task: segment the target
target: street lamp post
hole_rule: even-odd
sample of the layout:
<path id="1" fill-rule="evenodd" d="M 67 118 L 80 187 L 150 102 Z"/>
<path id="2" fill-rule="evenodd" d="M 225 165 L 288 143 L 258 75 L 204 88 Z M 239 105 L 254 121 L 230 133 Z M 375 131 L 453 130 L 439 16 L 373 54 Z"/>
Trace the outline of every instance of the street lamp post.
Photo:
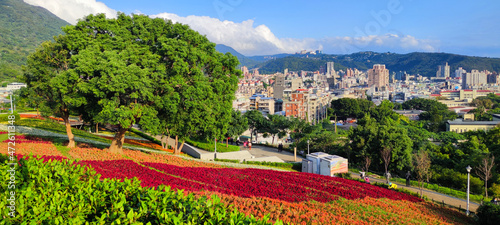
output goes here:
<path id="1" fill-rule="evenodd" d="M 472 168 L 471 168 L 469 164 L 466 168 L 467 172 L 468 172 L 467 181 L 467 201 L 466 210 L 466 214 L 468 217 L 470 213 L 469 208 L 469 200 L 470 184 L 470 172 Z"/>
<path id="2" fill-rule="evenodd" d="M 217 140 L 215 137 L 215 149 L 214 158 L 216 158 L 217 150 Z"/>
<path id="3" fill-rule="evenodd" d="M 308 140 L 307 139 L 308 148 L 307 146 L 308 153 L 309 155 L 309 145 L 310 141 Z"/>

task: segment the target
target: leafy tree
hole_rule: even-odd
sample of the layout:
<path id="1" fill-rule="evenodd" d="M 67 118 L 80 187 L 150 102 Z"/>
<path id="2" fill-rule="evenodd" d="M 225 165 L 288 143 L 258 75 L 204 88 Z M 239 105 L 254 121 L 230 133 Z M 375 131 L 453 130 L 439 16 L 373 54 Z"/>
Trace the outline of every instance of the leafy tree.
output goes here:
<path id="1" fill-rule="evenodd" d="M 362 99 L 340 98 L 342 99 L 333 100 L 331 104 L 331 109 L 328 114 L 332 116 L 336 115 L 340 119 L 344 120 L 348 118 L 362 118 L 365 114 L 370 112 L 370 109 L 375 106 L 373 102 L 366 100 Z"/>
<path id="2" fill-rule="evenodd" d="M 348 137 L 351 142 L 345 147 L 355 155 L 354 162 L 360 163 L 366 159 L 363 159 L 367 156 L 373 157 L 372 162 L 379 166 L 384 168 L 386 172 L 391 169 L 401 170 L 406 166 L 411 165 L 412 140 L 409 138 L 405 129 L 397 126 L 393 123 L 383 124 L 377 123 L 377 121 L 369 116 L 367 116 L 360 120 L 357 128 L 350 131 Z M 385 149 L 387 158 L 382 156 L 381 152 L 384 152 Z"/>
<path id="3" fill-rule="evenodd" d="M 236 88 L 238 71 L 234 68 L 238 63 L 236 59 L 230 55 L 224 55 L 215 51 L 215 45 L 202 36 L 185 25 L 177 24 L 157 18 L 153 19 L 143 15 L 128 16 L 120 13 L 117 19 L 107 19 L 101 14 L 95 16 L 91 14 L 74 26 L 69 26 L 64 29 L 70 41 L 73 54 L 72 74 L 77 74 L 84 82 L 79 87 L 82 93 L 92 99 L 95 109 L 88 113 L 96 122 L 113 124 L 119 128 L 109 149 L 112 152 L 121 152 L 125 132 L 134 124 L 139 124 L 144 130 L 153 134 L 161 133 L 176 137 L 175 153 L 179 153 L 187 137 L 219 138 L 226 133 L 231 114 L 231 104 Z"/>
<path id="4" fill-rule="evenodd" d="M 251 131 L 251 140 L 253 140 L 253 134 L 260 128 L 262 124 L 265 119 L 261 112 L 260 112 L 256 110 L 252 110 L 248 111 L 243 115 L 247 118 L 248 122 L 249 128 Z"/>
<path id="5" fill-rule="evenodd" d="M 406 110 L 417 110 L 430 111 L 434 109 L 439 110 L 448 110 L 448 108 L 446 105 L 439 102 L 435 100 L 429 99 L 418 98 L 414 98 L 405 102 L 402 104 L 402 108 Z"/>
<path id="6" fill-rule="evenodd" d="M 86 99 L 78 94 L 78 89 L 77 85 L 80 79 L 76 74 L 70 72 L 71 57 L 72 53 L 70 49 L 67 37 L 63 36 L 58 36 L 51 42 L 44 42 L 34 53 L 29 56 L 26 69 L 22 77 L 22 81 L 26 83 L 29 89 L 25 93 L 28 98 L 36 101 L 39 108 L 44 116 L 54 115 L 59 116 L 63 119 L 68 137 L 68 147 L 75 147 L 74 135 L 72 133 L 69 118 L 72 110 L 76 107 L 86 104 Z"/>
<path id="7" fill-rule="evenodd" d="M 277 134 L 279 139 L 280 139 L 286 136 L 288 128 L 289 129 L 291 125 L 291 124 L 290 120 L 284 116 L 280 115 L 268 115 L 268 119 L 269 123 L 268 124 L 270 125 L 267 129 L 272 136 L 273 137 L 272 142 L 273 145 L 274 143 L 274 139 Z"/>
<path id="8" fill-rule="evenodd" d="M 231 121 L 230 121 L 226 135 L 226 137 L 231 137 L 233 138 L 239 136 L 248 129 L 248 122 L 247 118 L 242 115 L 240 111 L 234 110 L 233 110 L 231 115 Z"/>
<path id="9" fill-rule="evenodd" d="M 370 109 L 370 116 L 379 122 L 384 124 L 388 122 L 388 120 L 392 121 L 396 121 L 399 117 L 397 113 L 393 111 L 394 106 L 390 101 L 386 100 L 385 100 L 378 106 L 374 107 Z"/>

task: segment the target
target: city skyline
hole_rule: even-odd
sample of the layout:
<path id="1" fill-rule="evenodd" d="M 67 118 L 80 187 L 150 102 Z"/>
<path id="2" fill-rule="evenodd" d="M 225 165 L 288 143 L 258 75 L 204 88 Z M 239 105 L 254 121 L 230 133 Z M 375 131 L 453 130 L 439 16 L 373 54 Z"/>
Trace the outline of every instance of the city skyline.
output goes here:
<path id="1" fill-rule="evenodd" d="M 245 55 L 261 55 L 283 53 L 292 53 L 302 50 L 321 50 L 329 54 L 346 54 L 363 51 L 406 53 L 413 52 L 443 52 L 476 56 L 500 57 L 500 44 L 497 40 L 500 32 L 497 28 L 500 21 L 499 13 L 500 3 L 492 0 L 478 2 L 460 1 L 423 1 L 399 0 L 342 2 L 302 1 L 274 1 L 270 2 L 237 0 L 189 1 L 125 1 L 105 0 L 101 1 L 89 0 L 70 1 L 56 0 L 24 0 L 28 3 L 44 7 L 56 15 L 73 24 L 80 18 L 90 13 L 105 13 L 109 16 L 116 15 L 116 12 L 133 13 L 140 13 L 155 17 L 166 18 L 189 25 L 215 43 L 228 45 Z"/>

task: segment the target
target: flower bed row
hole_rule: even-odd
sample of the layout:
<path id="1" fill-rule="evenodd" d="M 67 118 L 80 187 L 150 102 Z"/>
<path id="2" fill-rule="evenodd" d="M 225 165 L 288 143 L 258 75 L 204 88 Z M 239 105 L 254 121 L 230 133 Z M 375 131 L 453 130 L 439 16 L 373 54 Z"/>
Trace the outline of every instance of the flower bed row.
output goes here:
<path id="1" fill-rule="evenodd" d="M 150 141 L 143 141 L 132 139 L 125 138 L 125 143 L 128 144 L 144 147 L 145 147 L 162 151 L 173 153 L 173 150 L 171 149 L 165 149 L 160 145 L 157 144 Z M 105 138 L 109 140 L 113 140 L 114 137 L 102 136 L 100 137 Z"/>
<path id="2" fill-rule="evenodd" d="M 14 140 L 16 144 L 27 143 L 47 144 L 51 144 L 52 143 L 49 139 L 40 137 L 33 136 L 19 135 L 15 135 L 15 140 Z M 4 142 L 14 142 L 8 139 L 6 140 L 2 141 Z"/>
<path id="3" fill-rule="evenodd" d="M 145 162 L 144 165 L 160 170 L 166 174 L 170 174 L 203 183 L 209 185 L 214 185 L 229 190 L 233 193 L 238 193 L 239 196 L 248 197 L 255 196 L 262 197 L 266 197 L 293 202 L 306 201 L 311 199 L 321 202 L 328 202 L 338 199 L 338 196 L 348 199 L 356 199 L 363 198 L 368 196 L 376 198 L 387 198 L 395 200 L 405 200 L 415 202 L 423 201 L 413 196 L 398 192 L 355 181 L 332 177 L 322 176 L 312 174 L 255 169 L 207 168 L 180 167 L 166 164 Z"/>
<path id="4" fill-rule="evenodd" d="M 175 156 L 166 154 L 148 153 L 143 152 L 139 151 L 124 149 L 123 151 L 124 155 L 135 161 L 142 162 L 162 163 L 166 163 L 172 165 L 184 167 L 205 167 L 222 168 L 223 166 L 216 164 L 184 159 L 180 157 Z"/>
<path id="5" fill-rule="evenodd" d="M 40 143 L 29 143 L 17 144 L 17 140 L 16 142 L 16 146 L 8 145 L 8 143 L 0 143 L 0 153 L 4 154 L 8 154 L 8 147 L 14 147 L 15 152 L 16 154 L 25 155 L 30 155 L 51 156 L 65 156 L 60 152 L 58 151 L 56 147 L 52 144 Z"/>

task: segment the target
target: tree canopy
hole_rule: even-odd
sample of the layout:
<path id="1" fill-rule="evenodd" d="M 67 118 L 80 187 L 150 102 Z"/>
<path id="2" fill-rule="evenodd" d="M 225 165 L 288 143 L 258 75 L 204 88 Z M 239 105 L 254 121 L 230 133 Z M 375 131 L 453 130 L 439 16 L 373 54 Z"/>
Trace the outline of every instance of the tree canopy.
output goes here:
<path id="1" fill-rule="evenodd" d="M 110 147 L 110 152 L 121 152 L 125 132 L 134 124 L 139 124 L 142 129 L 152 134 L 165 133 L 181 138 L 175 139 L 182 141 L 191 136 L 203 137 L 208 139 L 221 137 L 226 133 L 231 116 L 231 106 L 240 72 L 236 69 L 237 59 L 229 54 L 223 55 L 215 50 L 215 44 L 209 42 L 207 38 L 192 30 L 188 26 L 157 18 L 153 19 L 143 15 L 128 16 L 120 13 L 116 19 L 108 19 L 102 14 L 88 16 L 73 26 L 68 26 L 63 29 L 65 34 L 59 39 L 64 41 L 64 49 L 69 63 L 64 67 L 67 71 L 58 76 L 42 71 L 46 76 L 57 78 L 58 84 L 57 90 L 64 93 L 63 98 L 68 101 L 83 99 L 89 104 L 82 106 L 73 104 L 84 117 L 95 122 L 106 123 L 116 126 L 118 131 Z M 76 86 L 77 92 L 75 96 L 68 94 L 70 84 Z M 43 58 L 38 58 L 33 62 L 43 64 Z M 175 144 L 176 152 L 183 146 Z"/>

